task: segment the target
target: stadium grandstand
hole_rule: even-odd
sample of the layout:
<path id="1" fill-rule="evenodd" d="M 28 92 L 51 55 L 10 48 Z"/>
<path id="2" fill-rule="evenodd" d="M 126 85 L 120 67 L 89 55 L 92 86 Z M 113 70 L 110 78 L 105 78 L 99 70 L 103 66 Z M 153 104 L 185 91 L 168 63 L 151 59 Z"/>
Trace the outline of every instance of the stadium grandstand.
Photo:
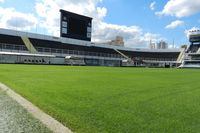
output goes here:
<path id="1" fill-rule="evenodd" d="M 190 43 L 189 47 L 185 50 L 183 62 L 182 63 L 179 67 L 182 68 L 200 68 L 200 30 L 192 30 L 194 31 L 190 31 L 189 35 L 189 39 Z"/>
<path id="2" fill-rule="evenodd" d="M 74 65 L 103 66 L 129 66 L 152 67 L 177 67 L 182 64 L 185 57 L 186 49 L 149 49 L 129 48 L 122 46 L 114 45 L 110 45 L 102 43 L 95 43 L 91 41 L 92 18 L 88 17 L 62 10 L 60 10 L 61 14 L 60 27 L 60 37 L 57 37 L 19 31 L 6 29 L 0 29 L 0 63 L 7 63 L 30 64 L 51 64 Z M 189 47 L 187 52 L 191 51 L 199 44 Z M 196 58 L 196 55 L 192 57 L 192 58 Z M 195 51 L 200 53 L 200 50 Z"/>

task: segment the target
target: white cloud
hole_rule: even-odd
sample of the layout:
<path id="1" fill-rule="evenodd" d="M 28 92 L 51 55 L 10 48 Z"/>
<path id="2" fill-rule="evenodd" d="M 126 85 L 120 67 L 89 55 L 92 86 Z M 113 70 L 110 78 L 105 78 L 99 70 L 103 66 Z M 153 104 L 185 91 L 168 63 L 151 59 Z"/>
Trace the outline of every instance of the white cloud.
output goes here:
<path id="1" fill-rule="evenodd" d="M 175 16 L 180 18 L 183 17 L 190 16 L 196 13 L 200 12 L 200 0 L 169 0 L 162 11 L 158 12 L 156 12 L 157 15 L 166 16 Z"/>
<path id="2" fill-rule="evenodd" d="M 92 41 L 101 41 L 99 42 L 107 41 L 113 39 L 118 35 L 124 37 L 126 46 L 135 47 L 146 47 L 149 42 L 150 38 L 156 40 L 160 38 L 161 38 L 160 35 L 148 33 L 144 33 L 142 29 L 143 28 L 141 28 L 137 26 L 124 26 L 111 24 L 104 22 L 104 18 L 107 14 L 107 9 L 104 7 L 98 7 L 97 4 L 103 0 L 37 0 L 35 8 L 37 13 L 40 18 L 40 24 L 39 26 L 46 29 L 50 35 L 51 34 L 52 34 L 56 36 L 59 36 L 59 27 L 60 23 L 59 22 L 60 16 L 59 9 L 63 9 L 66 10 L 80 14 L 92 17 L 93 19 L 93 32 Z"/>
<path id="3" fill-rule="evenodd" d="M 118 25 L 110 24 L 104 22 L 100 22 L 94 30 L 94 32 L 93 36 L 94 40 L 92 41 L 102 42 L 102 40 L 107 41 L 114 39 L 115 36 L 122 36 L 125 40 L 125 45 L 129 47 L 146 47 L 150 40 L 154 40 L 155 41 L 160 39 L 161 38 L 160 35 L 156 34 L 148 33 L 144 33 L 142 29 L 140 27 L 136 26 L 122 26 Z"/>
<path id="4" fill-rule="evenodd" d="M 34 27 L 35 27 L 37 23 L 37 19 L 33 16 L 35 15 L 29 14 L 18 12 L 13 8 L 1 8 L 0 6 L 0 27 L 2 28 L 6 28 L 22 30 L 29 30 Z"/>
<path id="5" fill-rule="evenodd" d="M 94 18 L 94 23 L 102 20 L 105 16 L 107 12 L 106 8 L 102 7 L 96 7 L 96 4 L 102 0 L 86 0 L 88 1 L 82 0 L 42 0 L 38 0 L 35 7 L 37 13 L 40 18 L 40 26 L 46 29 L 47 29 L 48 32 L 56 36 L 60 35 L 59 34 L 59 28 L 60 22 L 59 24 L 60 16 L 59 10 L 62 9 L 66 10 L 80 14 L 89 16 Z M 47 24 L 48 22 L 48 26 Z"/>
<path id="6" fill-rule="evenodd" d="M 146 47 L 150 40 L 161 40 L 161 36 L 157 34 L 149 33 L 144 32 L 142 28 L 138 26 L 133 25 L 133 26 L 118 25 L 106 23 L 104 19 L 107 14 L 107 9 L 104 7 L 97 6 L 103 0 L 36 0 L 35 5 L 35 10 L 34 14 L 18 12 L 13 8 L 4 8 L 0 7 L 0 28 L 16 29 L 24 31 L 32 31 L 36 28 L 43 31 L 47 31 L 49 35 L 59 36 L 60 32 L 60 14 L 59 10 L 62 9 L 84 15 L 89 16 L 93 18 L 93 24 L 92 41 L 104 42 L 113 39 L 117 36 L 123 36 L 126 46 L 133 47 Z"/>
<path id="7" fill-rule="evenodd" d="M 180 26 L 183 26 L 184 25 L 184 21 L 177 20 L 172 22 L 164 28 L 168 29 L 174 29 Z"/>
<path id="8" fill-rule="evenodd" d="M 5 0 L 0 0 L 0 3 L 3 3 L 4 1 Z"/>
<path id="9" fill-rule="evenodd" d="M 151 10 L 155 10 L 156 1 L 155 3 L 155 1 L 151 3 L 149 7 L 150 7 Z"/>

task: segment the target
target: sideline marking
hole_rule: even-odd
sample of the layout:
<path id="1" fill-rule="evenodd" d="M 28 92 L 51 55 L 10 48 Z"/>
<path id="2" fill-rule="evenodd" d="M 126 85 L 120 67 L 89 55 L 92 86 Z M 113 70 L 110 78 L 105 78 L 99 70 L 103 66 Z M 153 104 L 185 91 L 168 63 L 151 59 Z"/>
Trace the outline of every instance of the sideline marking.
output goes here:
<path id="1" fill-rule="evenodd" d="M 49 115 L 45 113 L 37 107 L 27 100 L 18 94 L 16 93 L 11 89 L 5 85 L 1 83 L 0 84 L 0 89 L 1 89 L 6 92 L 6 94 L 16 101 L 23 107 L 31 114 L 37 119 L 41 121 L 43 124 L 47 126 L 47 128 L 48 128 L 55 133 L 73 133 L 70 129 L 66 127 L 62 124 Z"/>

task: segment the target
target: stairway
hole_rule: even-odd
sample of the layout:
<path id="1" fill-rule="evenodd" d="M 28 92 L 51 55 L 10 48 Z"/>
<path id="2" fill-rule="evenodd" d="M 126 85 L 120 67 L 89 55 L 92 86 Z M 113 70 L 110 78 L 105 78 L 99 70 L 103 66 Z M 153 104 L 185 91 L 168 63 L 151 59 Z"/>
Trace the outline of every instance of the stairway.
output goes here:
<path id="1" fill-rule="evenodd" d="M 178 63 L 182 63 L 183 62 L 185 53 L 185 49 L 183 48 L 180 53 L 177 59 L 177 61 Z"/>
<path id="2" fill-rule="evenodd" d="M 200 54 L 200 47 L 197 52 L 197 54 Z"/>
<path id="3" fill-rule="evenodd" d="M 129 57 L 124 54 L 118 50 L 117 49 L 113 49 L 127 60 L 124 62 L 122 60 L 122 66 L 135 66 L 134 63 L 134 61 Z"/>
<path id="4" fill-rule="evenodd" d="M 26 47 L 30 53 L 37 53 L 37 51 L 34 47 L 33 44 L 32 44 L 27 36 L 21 36 L 21 38 L 23 41 Z"/>
<path id="5" fill-rule="evenodd" d="M 133 60 L 118 50 L 117 49 L 113 49 L 122 56 L 129 61 L 131 61 Z"/>

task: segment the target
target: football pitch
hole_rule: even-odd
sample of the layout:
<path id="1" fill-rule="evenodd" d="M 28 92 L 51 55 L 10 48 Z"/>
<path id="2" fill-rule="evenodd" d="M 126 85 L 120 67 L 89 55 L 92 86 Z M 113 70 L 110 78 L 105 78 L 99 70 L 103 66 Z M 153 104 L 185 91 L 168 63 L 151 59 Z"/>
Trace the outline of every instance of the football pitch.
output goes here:
<path id="1" fill-rule="evenodd" d="M 123 133 L 151 133 L 159 133 L 163 132 L 170 133 L 189 133 L 195 133 L 200 131 L 200 70 L 194 69 L 160 69 L 138 68 L 124 68 L 102 67 L 84 67 L 62 66 L 28 65 L 0 65 L 0 82 L 5 84 L 40 108 L 45 112 L 49 114 L 75 132 L 82 133 Z"/>

